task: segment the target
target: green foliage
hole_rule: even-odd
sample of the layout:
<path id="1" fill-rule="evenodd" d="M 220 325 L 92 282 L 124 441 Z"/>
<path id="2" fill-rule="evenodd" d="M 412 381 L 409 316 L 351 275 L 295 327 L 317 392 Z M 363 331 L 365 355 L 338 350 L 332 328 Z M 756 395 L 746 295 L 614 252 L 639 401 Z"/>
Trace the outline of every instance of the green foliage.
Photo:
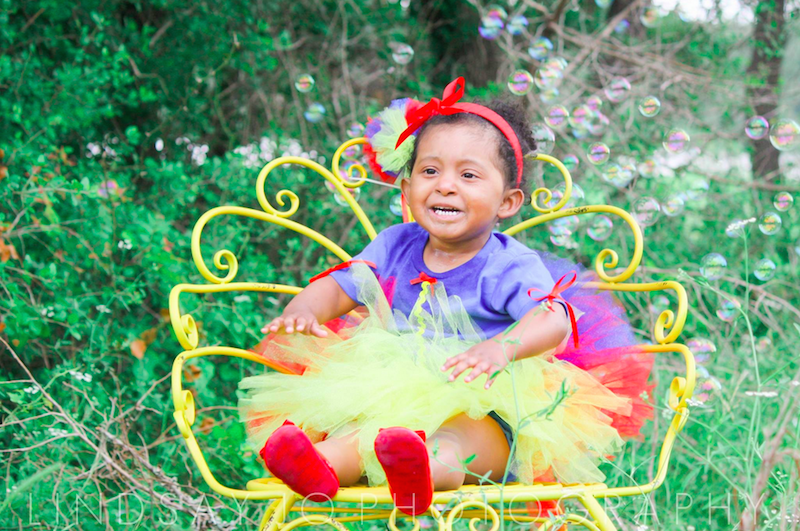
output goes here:
<path id="1" fill-rule="evenodd" d="M 254 187 L 259 168 L 281 154 L 304 155 L 326 165 L 349 128 L 396 97 L 441 95 L 440 82 L 493 46 L 505 52 L 495 80 L 467 90 L 471 98 L 503 95 L 506 75 L 519 66 L 536 69 L 522 40 L 479 41 L 474 29 L 450 25 L 438 36 L 420 11 L 393 2 L 116 0 L 73 2 L 0 0 L 0 319 L 0 396 L 3 487 L 0 516 L 3 526 L 81 527 L 222 528 L 224 521 L 255 529 L 264 505 L 212 499 L 175 428 L 168 376 L 178 347 L 166 312 L 170 289 L 180 282 L 203 282 L 192 260 L 190 244 L 193 225 L 206 210 L 223 204 L 258 208 Z M 761 70 L 748 70 L 752 49 L 736 23 L 687 24 L 670 14 L 659 29 L 608 37 L 602 63 L 583 62 L 561 90 L 572 102 L 600 90 L 609 72 L 626 71 L 643 91 L 657 93 L 665 106 L 658 120 L 641 119 L 633 98 L 608 110 L 613 123 L 604 138 L 619 155 L 651 158 L 667 127 L 684 126 L 708 159 L 670 169 L 661 179 L 639 179 L 626 188 L 614 188 L 584 164 L 574 173 L 588 204 L 607 203 L 629 209 L 638 197 L 688 194 L 686 213 L 646 228 L 643 268 L 632 281 L 647 282 L 681 277 L 690 294 L 691 314 L 683 337 L 708 336 L 718 347 L 705 364 L 708 382 L 721 384 L 706 406 L 697 406 L 675 450 L 667 483 L 654 497 L 666 529 L 680 529 L 675 493 L 689 493 L 697 502 L 680 516 L 694 518 L 699 528 L 726 526 L 723 509 L 705 526 L 708 505 L 725 505 L 730 492 L 739 500 L 738 517 L 759 498 L 769 527 L 778 520 L 772 511 L 797 495 L 797 477 L 790 460 L 766 462 L 769 451 L 797 450 L 797 418 L 780 423 L 797 399 L 797 238 L 797 208 L 783 214 L 783 229 L 769 238 L 747 224 L 747 238 L 725 238 L 727 224 L 769 211 L 775 190 L 800 191 L 790 177 L 792 159 L 785 157 L 780 171 L 763 179 L 738 155 L 756 152 L 741 136 L 742 121 L 753 113 L 748 91 L 768 85 Z M 233 412 L 238 381 L 253 368 L 241 360 L 202 358 L 187 367 L 184 375 L 201 411 L 195 429 L 209 465 L 224 484 L 239 487 L 265 472 L 244 441 L 243 427 Z M 202 233 L 203 261 L 214 273 L 213 253 L 226 248 L 239 258 L 238 280 L 303 285 L 311 275 L 338 261 L 300 236 L 254 220 L 224 217 L 213 220 Z M 181 306 L 199 320 L 202 343 L 250 347 L 261 341 L 260 326 L 284 307 L 287 297 L 249 293 L 182 297 Z M 268 199 L 285 187 L 297 192 L 302 206 L 293 219 L 319 230 L 354 254 L 368 239 L 313 173 L 295 166 L 278 169 L 267 182 Z M 657 366 L 658 393 L 651 398 L 659 415 L 648 441 L 630 443 L 625 453 L 607 465 L 609 486 L 651 480 L 656 446 L 667 422 L 666 389 L 682 364 L 663 356 Z M 556 249 L 588 265 L 603 247 L 618 250 L 622 266 L 631 258 L 631 239 L 619 222 L 610 240 L 596 242 L 579 230 L 573 250 Z M 570 51 L 579 35 L 599 35 L 607 22 L 603 11 L 593 5 L 564 11 L 562 44 Z M 645 342 L 658 314 L 675 302 L 662 295 L 622 296 Z M 394 189 L 367 185 L 359 199 L 379 229 L 399 220 L 387 210 Z M 708 252 L 722 252 L 730 264 L 725 278 L 710 284 L 700 280 L 698 261 Z M 389 41 L 411 42 L 417 53 L 408 66 L 392 64 Z M 715 314 L 725 295 L 742 300 L 745 312 L 727 323 Z M 753 262 L 768 256 L 778 265 L 775 280 L 763 283 L 753 276 Z M 583 152 L 588 142 L 558 134 L 554 156 Z M 795 84 L 783 82 L 779 109 L 800 112 Z M 532 247 L 552 250 L 549 233 L 542 229 L 519 236 Z M 470 46 L 473 54 L 451 64 L 439 64 L 439 49 L 457 50 Z M 305 122 L 302 111 L 312 102 L 323 103 L 327 112 L 320 123 Z M 294 80 L 307 71 L 317 82 L 310 93 L 296 91 Z M 629 520 L 646 509 L 640 500 L 618 509 Z M 766 58 L 780 58 L 784 49 L 756 41 Z M 797 51 L 796 25 L 789 27 L 785 57 Z M 560 178 L 548 168 L 536 176 L 551 186 Z M 530 113 L 541 116 L 547 107 L 530 96 Z M 784 79 L 795 79 L 797 65 L 784 60 Z M 455 3 L 468 16 L 476 16 L 476 5 Z M 776 389 L 778 399 L 753 394 Z"/>

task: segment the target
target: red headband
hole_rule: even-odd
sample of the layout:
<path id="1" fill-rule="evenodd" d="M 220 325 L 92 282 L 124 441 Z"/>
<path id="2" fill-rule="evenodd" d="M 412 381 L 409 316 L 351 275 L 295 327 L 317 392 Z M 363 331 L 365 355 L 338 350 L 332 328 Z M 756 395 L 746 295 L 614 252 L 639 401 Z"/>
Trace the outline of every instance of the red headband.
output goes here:
<path id="1" fill-rule="evenodd" d="M 443 100 L 433 97 L 429 102 L 407 115 L 408 126 L 399 137 L 395 148 L 399 147 L 407 138 L 413 134 L 430 118 L 437 115 L 451 115 L 459 113 L 467 113 L 479 116 L 489 121 L 501 131 L 513 148 L 517 164 L 517 174 L 516 187 L 520 186 L 523 170 L 523 155 L 519 141 L 514 131 L 508 123 L 498 114 L 485 106 L 473 103 L 458 103 L 464 94 L 465 82 L 463 77 L 459 77 L 447 85 L 443 93 Z"/>

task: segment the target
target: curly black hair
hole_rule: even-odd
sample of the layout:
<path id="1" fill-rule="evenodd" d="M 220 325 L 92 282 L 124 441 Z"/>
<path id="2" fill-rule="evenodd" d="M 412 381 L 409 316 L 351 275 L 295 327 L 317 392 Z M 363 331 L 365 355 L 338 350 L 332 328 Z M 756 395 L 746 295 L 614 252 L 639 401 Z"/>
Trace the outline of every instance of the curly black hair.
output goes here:
<path id="1" fill-rule="evenodd" d="M 516 188 L 517 172 L 516 158 L 512 146 L 499 129 L 486 119 L 470 113 L 458 113 L 451 115 L 436 115 L 425 122 L 420 128 L 417 133 L 411 158 L 408 167 L 409 172 L 413 169 L 417 156 L 417 147 L 429 128 L 438 125 L 453 125 L 465 123 L 472 123 L 484 125 L 493 131 L 499 146 L 499 154 L 504 171 L 506 188 Z M 498 114 L 511 126 L 518 138 L 524 156 L 532 151 L 536 150 L 537 146 L 529 126 L 525 110 L 518 104 L 500 100 L 493 100 L 483 105 Z M 528 198 L 529 194 L 527 177 L 532 161 L 523 159 L 523 172 L 520 187 Z"/>

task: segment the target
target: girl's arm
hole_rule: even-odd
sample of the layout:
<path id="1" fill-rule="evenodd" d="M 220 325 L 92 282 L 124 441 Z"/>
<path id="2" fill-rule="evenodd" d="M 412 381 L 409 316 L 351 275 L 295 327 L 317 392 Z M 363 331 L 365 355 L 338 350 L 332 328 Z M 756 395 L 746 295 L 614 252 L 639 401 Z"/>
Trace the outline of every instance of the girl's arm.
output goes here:
<path id="1" fill-rule="evenodd" d="M 486 388 L 490 387 L 494 380 L 491 375 L 503 369 L 512 361 L 541 354 L 558 346 L 570 332 L 570 319 L 560 305 L 553 303 L 553 311 L 542 311 L 540 307 L 532 309 L 518 321 L 514 327 L 474 346 L 463 353 L 448 359 L 442 368 L 443 372 L 454 366 L 455 367 L 448 380 L 453 381 L 468 368 L 474 369 L 465 377 L 465 382 L 470 382 L 483 373 L 487 374 Z"/>
<path id="2" fill-rule="evenodd" d="M 329 334 L 320 324 L 347 313 L 357 307 L 359 303 L 352 300 L 332 277 L 326 276 L 312 283 L 295 296 L 284 310 L 281 316 L 274 319 L 262 328 L 261 333 L 278 332 L 292 333 L 296 331 L 302 333 L 311 334 L 321 337 L 325 337 Z"/>

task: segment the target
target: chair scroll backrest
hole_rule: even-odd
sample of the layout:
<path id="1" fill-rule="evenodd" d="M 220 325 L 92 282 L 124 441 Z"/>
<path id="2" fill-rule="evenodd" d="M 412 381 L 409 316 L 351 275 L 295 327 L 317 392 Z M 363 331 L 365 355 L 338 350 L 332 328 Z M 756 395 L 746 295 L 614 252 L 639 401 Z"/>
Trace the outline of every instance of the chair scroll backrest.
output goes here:
<path id="1" fill-rule="evenodd" d="M 299 233 L 318 243 L 343 262 L 352 257 L 325 235 L 290 219 L 300 208 L 300 198 L 290 189 L 281 189 L 274 198 L 278 206 L 289 207 L 279 211 L 268 200 L 264 189 L 266 180 L 274 169 L 290 164 L 303 166 L 318 174 L 333 186 L 353 212 L 368 237 L 373 240 L 377 234 L 370 220 L 349 190 L 363 186 L 367 181 L 367 171 L 362 164 L 350 163 L 344 172 L 340 164 L 344 152 L 366 142 L 362 137 L 346 141 L 335 152 L 330 170 L 309 159 L 291 156 L 280 157 L 266 164 L 257 176 L 256 193 L 261 210 L 235 206 L 220 206 L 207 211 L 197 222 L 193 230 L 191 244 L 193 261 L 206 284 L 179 284 L 171 291 L 169 308 L 172 326 L 186 354 L 178 357 L 173 368 L 173 395 L 176 422 L 207 482 L 219 492 L 236 497 L 253 497 L 252 493 L 230 489 L 217 483 L 208 469 L 191 431 L 195 416 L 192 395 L 181 388 L 180 369 L 184 361 L 200 355 L 221 354 L 250 359 L 279 370 L 286 370 L 249 351 L 227 347 L 200 347 L 198 329 L 193 316 L 181 312 L 180 297 L 183 293 L 204 293 L 246 291 L 295 294 L 301 291 L 301 287 L 274 283 L 234 282 L 238 272 L 238 261 L 234 253 L 224 248 L 213 254 L 213 266 L 225 276 L 218 276 L 205 265 L 201 248 L 201 239 L 204 228 L 215 217 L 226 215 L 242 216 L 261 220 Z M 659 453 L 657 470 L 653 480 L 646 484 L 606 489 L 606 496 L 622 496 L 648 493 L 662 484 L 666 476 L 669 458 L 676 439 L 688 419 L 689 407 L 695 384 L 695 367 L 693 354 L 685 345 L 677 341 L 686 321 L 688 304 L 685 290 L 681 284 L 673 280 L 648 283 L 627 283 L 640 264 L 643 252 L 643 234 L 636 220 L 625 210 L 610 205 L 591 205 L 564 209 L 572 194 L 572 178 L 566 167 L 557 158 L 539 154 L 534 159 L 556 166 L 564 179 L 564 190 L 560 198 L 546 187 L 533 191 L 531 205 L 538 214 L 505 230 L 504 234 L 513 235 L 560 218 L 605 213 L 621 218 L 631 230 L 634 244 L 630 264 L 619 268 L 619 255 L 615 250 L 606 248 L 599 252 L 594 261 L 594 268 L 600 280 L 589 284 L 601 290 L 628 292 L 651 292 L 672 290 L 677 298 L 677 310 L 662 310 L 655 323 L 653 333 L 655 343 L 638 346 L 644 351 L 655 353 L 675 353 L 683 356 L 686 374 L 673 377 L 669 390 L 668 406 L 673 410 L 673 415 Z M 404 220 L 410 219 L 410 213 L 404 203 Z M 557 202 L 548 207 L 555 196 Z"/>

